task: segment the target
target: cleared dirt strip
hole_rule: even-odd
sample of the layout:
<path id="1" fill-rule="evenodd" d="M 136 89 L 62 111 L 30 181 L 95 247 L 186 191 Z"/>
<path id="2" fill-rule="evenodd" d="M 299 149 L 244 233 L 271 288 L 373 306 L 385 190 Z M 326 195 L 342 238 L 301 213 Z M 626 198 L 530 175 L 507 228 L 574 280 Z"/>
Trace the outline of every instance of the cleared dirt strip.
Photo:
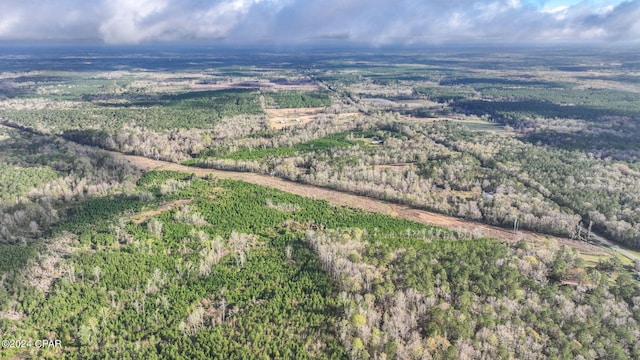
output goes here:
<path id="1" fill-rule="evenodd" d="M 224 179 L 240 180 L 255 184 L 269 187 L 310 198 L 325 200 L 335 205 L 347 206 L 403 218 L 430 225 L 434 225 L 467 232 L 511 242 L 521 239 L 539 241 L 551 238 L 562 244 L 568 245 L 582 252 L 605 254 L 605 250 L 600 247 L 585 242 L 524 231 L 519 231 L 517 235 L 511 230 L 414 208 L 408 206 L 316 186 L 298 183 L 260 174 L 191 167 L 164 161 L 151 159 L 141 156 L 129 155 L 113 152 L 117 156 L 123 156 L 144 169 L 153 170 L 169 170 L 195 174 L 199 176 L 212 175 Z"/>

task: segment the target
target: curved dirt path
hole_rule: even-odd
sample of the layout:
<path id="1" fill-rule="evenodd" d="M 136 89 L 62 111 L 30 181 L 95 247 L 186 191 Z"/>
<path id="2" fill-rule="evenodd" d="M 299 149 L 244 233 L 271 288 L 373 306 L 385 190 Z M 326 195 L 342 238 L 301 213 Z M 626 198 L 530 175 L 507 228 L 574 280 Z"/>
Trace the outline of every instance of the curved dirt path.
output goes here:
<path id="1" fill-rule="evenodd" d="M 310 198 L 325 200 L 336 205 L 347 206 L 407 219 L 426 224 L 444 227 L 481 236 L 495 238 L 499 240 L 512 242 L 522 239 L 540 241 L 551 238 L 561 244 L 568 245 L 582 252 L 602 254 L 604 249 L 582 241 L 578 241 L 525 231 L 520 231 L 516 234 L 512 231 L 498 227 L 458 218 L 381 200 L 316 186 L 294 182 L 275 177 L 253 173 L 200 168 L 187 166 L 160 160 L 156 160 L 140 156 L 130 155 L 112 152 L 115 155 L 124 157 L 142 168 L 150 170 L 169 170 L 195 174 L 199 176 L 212 175 L 224 179 L 240 180 L 259 185 L 265 186 Z"/>

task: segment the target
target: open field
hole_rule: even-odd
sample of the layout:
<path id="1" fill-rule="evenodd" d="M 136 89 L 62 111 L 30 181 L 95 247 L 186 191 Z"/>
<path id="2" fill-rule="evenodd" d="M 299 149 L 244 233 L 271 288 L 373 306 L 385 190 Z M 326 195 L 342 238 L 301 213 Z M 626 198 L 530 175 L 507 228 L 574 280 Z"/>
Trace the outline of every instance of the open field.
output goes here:
<path id="1" fill-rule="evenodd" d="M 318 119 L 318 116 L 324 115 L 325 108 L 283 108 L 279 109 L 265 109 L 268 119 L 270 128 L 277 130 L 281 130 L 284 128 L 294 126 L 300 126 L 305 125 Z M 356 117 L 360 115 L 359 113 L 353 112 L 351 113 L 341 113 L 337 115 L 337 119 L 344 119 L 352 117 Z"/>
<path id="2" fill-rule="evenodd" d="M 491 122 L 478 118 L 466 117 L 459 120 L 452 120 L 461 124 L 473 131 L 486 131 L 501 134 L 507 136 L 511 136 L 515 134 L 506 130 L 504 126 L 498 123 Z"/>
<path id="3" fill-rule="evenodd" d="M 306 124 L 317 119 L 317 116 L 321 114 L 324 108 L 284 108 L 282 109 L 266 109 L 265 111 L 268 117 L 270 127 L 277 130 L 280 130 L 286 127 Z"/>

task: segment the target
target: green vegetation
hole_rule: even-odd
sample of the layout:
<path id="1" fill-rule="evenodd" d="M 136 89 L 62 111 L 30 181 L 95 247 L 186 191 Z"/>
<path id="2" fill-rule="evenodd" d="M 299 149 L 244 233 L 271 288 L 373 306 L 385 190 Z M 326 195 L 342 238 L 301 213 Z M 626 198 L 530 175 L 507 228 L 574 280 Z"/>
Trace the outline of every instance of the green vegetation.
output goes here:
<path id="1" fill-rule="evenodd" d="M 330 135 L 326 137 L 313 140 L 303 143 L 294 145 L 290 147 L 284 147 L 257 149 L 245 149 L 222 156 L 221 157 L 226 159 L 243 160 L 256 160 L 270 156 L 290 156 L 297 153 L 316 152 L 321 152 L 330 150 L 334 148 L 343 148 L 362 143 L 357 141 L 347 140 L 350 134 L 346 133 L 339 133 Z M 197 160 L 186 161 L 187 165 L 197 164 Z"/>
<path id="2" fill-rule="evenodd" d="M 43 272 L 31 270 L 37 267 L 39 255 L 42 251 L 50 251 L 51 257 L 57 259 L 68 252 L 62 240 L 56 245 L 47 242 L 45 238 L 56 224 L 62 224 L 74 220 L 67 217 L 67 211 L 87 199 L 128 190 L 140 172 L 127 163 L 113 158 L 103 152 L 68 143 L 59 139 L 27 133 L 13 129 L 1 127 L 0 134 L 0 157 L 3 163 L 1 175 L 0 196 L 0 321 L 21 317 L 12 308 L 12 302 L 20 301 L 25 294 L 25 283 L 38 283 L 42 277 L 52 276 L 58 270 L 51 268 Z M 77 215 L 91 215 L 83 213 Z"/>
<path id="3" fill-rule="evenodd" d="M 222 118 L 245 114 L 254 115 L 263 113 L 258 98 L 257 92 L 253 90 L 221 90 L 219 91 L 204 91 L 174 94 L 157 97 L 148 97 L 124 95 L 117 96 L 115 100 L 95 100 L 56 108 L 9 110 L 0 110 L 0 116 L 25 126 L 57 133 L 69 130 L 81 130 L 86 128 L 87 119 L 91 119 L 91 129 L 97 128 L 108 133 L 121 129 L 126 125 L 131 126 L 135 125 L 154 130 L 204 128 L 209 128 Z"/>
<path id="4" fill-rule="evenodd" d="M 637 54 L 600 53 L 489 53 L 485 51 L 406 53 L 270 55 L 186 53 L 144 57 L 97 52 L 89 57 L 18 57 L 4 62 L 7 71 L 0 78 L 0 240 L 0 331 L 4 339 L 58 339 L 64 346 L 55 348 L 2 349 L 0 358 L 221 358 L 377 359 L 470 358 L 639 358 L 640 289 L 635 275 L 640 265 L 609 254 L 617 249 L 580 253 L 568 246 L 594 232 L 638 250 L 640 246 L 640 165 Z M 143 172 L 122 158 L 92 146 L 149 157 L 138 164 L 155 169 L 155 158 L 192 165 L 260 173 L 431 210 L 511 230 L 479 226 L 457 231 L 343 207 L 242 182 L 164 171 Z M 322 107 L 299 122 L 274 127 L 264 109 Z M 520 229 L 572 238 L 539 240 Z M 424 216 L 394 205 L 394 216 Z M 485 238 L 489 232 L 509 242 Z M 327 90 L 299 90 L 308 85 Z"/>
<path id="5" fill-rule="evenodd" d="M 424 96 L 429 99 L 437 102 L 442 103 L 453 101 L 458 101 L 466 99 L 475 95 L 475 91 L 468 89 L 461 88 L 457 87 L 417 87 L 413 89 L 416 95 Z"/>
<path id="6" fill-rule="evenodd" d="M 463 111 L 470 112 L 479 115 L 489 115 L 498 120 L 516 126 L 528 119 L 537 117 L 550 118 L 584 119 L 590 121 L 602 121 L 605 116 L 638 116 L 640 109 L 635 107 L 639 98 L 631 100 L 613 101 L 607 101 L 613 96 L 606 91 L 607 96 L 593 97 L 592 101 L 586 101 L 588 105 L 582 104 L 578 105 L 571 103 L 558 103 L 526 97 L 514 100 L 497 100 L 493 101 L 479 100 L 462 100 L 455 105 Z M 569 101 L 575 99 L 570 97 Z"/>
<path id="7" fill-rule="evenodd" d="M 526 140 L 534 143 L 547 144 L 569 150 L 577 150 L 591 152 L 598 152 L 624 160 L 638 158 L 640 149 L 632 139 L 639 134 L 637 121 L 640 116 L 640 98 L 637 93 L 612 89 L 579 89 L 566 86 L 557 88 L 524 86 L 515 88 L 505 87 L 485 87 L 473 84 L 474 89 L 482 94 L 482 100 L 463 98 L 456 99 L 453 105 L 458 111 L 489 117 L 493 120 L 526 132 Z"/>
<path id="8" fill-rule="evenodd" d="M 20 320 L 4 320 L 0 325 L 5 334 L 20 338 L 41 338 L 53 332 L 65 345 L 56 349 L 5 350 L 4 355 L 62 356 L 67 358 L 141 356 L 148 358 L 241 358 L 245 357 L 360 358 L 384 353 L 388 356 L 459 356 L 476 351 L 492 356 L 522 356 L 539 348 L 546 356 L 585 355 L 593 349 L 584 339 L 591 338 L 602 345 L 601 350 L 634 357 L 634 342 L 629 336 L 638 323 L 630 316 L 622 326 L 615 317 L 595 316 L 584 319 L 576 312 L 562 312 L 554 303 L 582 301 L 582 306 L 602 312 L 608 290 L 617 295 L 615 305 L 620 316 L 627 316 L 622 303 L 640 294 L 640 290 L 621 291 L 629 280 L 623 277 L 609 290 L 606 283 L 596 282 L 596 269 L 587 276 L 572 251 L 563 247 L 539 247 L 521 244 L 511 247 L 486 239 L 460 240 L 456 233 L 382 215 L 332 206 L 326 203 L 236 181 L 205 180 L 174 172 L 150 172 L 140 179 L 136 191 L 151 193 L 162 202 L 188 200 L 137 224 L 126 215 L 146 210 L 131 208 L 126 198 L 95 199 L 80 203 L 71 211 L 97 213 L 74 221 L 78 226 L 58 225 L 68 231 L 51 239 L 69 238 L 71 253 L 57 264 L 66 271 L 50 274 L 56 277 L 47 290 L 28 282 L 15 287 L 11 293 L 2 293 L 4 307 L 20 315 Z M 578 281 L 589 288 L 586 300 L 576 300 L 579 291 L 559 286 L 561 281 Z M 511 344 L 505 336 L 525 332 L 520 341 Z M 99 203 L 113 202 L 113 206 L 97 211 Z M 3 272 L 14 265 L 3 262 Z M 43 253 L 40 262 L 51 256 Z M 419 349 L 413 342 L 420 337 Z M 463 321 L 473 315 L 476 321 Z M 579 344 L 566 339 L 577 338 Z M 16 259 L 24 259 L 24 251 Z"/>
<path id="9" fill-rule="evenodd" d="M 314 255 L 302 242 L 305 230 L 329 227 L 336 228 L 355 225 L 380 234 L 404 233 L 407 228 L 424 231 L 426 226 L 384 216 L 331 206 L 325 202 L 311 200 L 239 182 L 193 179 L 180 173 L 150 172 L 139 181 L 139 191 L 148 191 L 166 201 L 189 198 L 193 202 L 160 214 L 139 225 L 126 220 L 126 213 L 136 211 L 125 198 L 93 199 L 79 204 L 71 210 L 75 214 L 87 213 L 92 215 L 73 217 L 73 227 L 64 222 L 52 231 L 70 230 L 76 240 L 69 245 L 77 250 L 59 265 L 69 269 L 54 282 L 46 299 L 41 289 L 25 286 L 16 292 L 21 298 L 15 310 L 26 317 L 20 322 L 2 323 L 16 336 L 37 338 L 53 331 L 65 345 L 62 354 L 68 357 L 95 355 L 115 357 L 133 353 L 147 357 L 202 357 L 231 358 L 264 356 L 268 357 L 343 358 L 344 349 L 336 342 L 334 319 L 339 306 L 330 281 L 322 272 Z M 266 207 L 265 198 L 275 202 L 297 204 L 296 211 L 288 213 Z M 400 236 L 398 244 L 416 241 Z"/>
<path id="10" fill-rule="evenodd" d="M 22 247 L 13 245 L 0 245 L 0 276 L 4 276 L 5 274 L 12 273 L 23 267 L 25 263 L 36 255 L 35 247 Z"/>
<path id="11" fill-rule="evenodd" d="M 294 108 L 317 107 L 326 107 L 331 106 L 331 99 L 327 91 L 307 91 L 285 90 L 286 91 L 271 92 L 265 93 L 265 96 L 269 98 L 278 108 Z"/>
<path id="12" fill-rule="evenodd" d="M 215 121 L 221 118 L 244 114 L 261 114 L 262 110 L 259 103 L 256 91 L 251 89 L 239 89 L 237 90 L 197 91 L 167 95 L 156 98 L 134 98 L 124 103 L 98 102 L 99 106 L 110 108 L 144 109 L 145 116 L 153 116 L 153 111 L 149 115 L 149 110 L 167 111 L 173 110 L 183 118 L 181 123 L 179 119 L 169 119 L 170 113 L 164 114 L 160 113 L 155 118 L 164 122 L 155 124 L 158 128 L 171 128 L 182 127 L 186 128 L 210 126 Z M 205 120 L 208 115 L 209 121 Z"/>
<path id="13" fill-rule="evenodd" d="M 50 168 L 44 167 L 30 168 L 26 168 L 14 166 L 0 165 L 0 200 L 8 200 L 25 195 L 31 189 L 59 177 L 59 173 Z"/>
<path id="14" fill-rule="evenodd" d="M 432 241 L 417 249 L 408 244 L 399 248 L 384 241 L 368 239 L 366 233 L 349 231 L 327 232 L 306 237 L 320 258 L 324 267 L 333 277 L 342 291 L 341 296 L 345 309 L 340 324 L 343 343 L 355 358 L 389 357 L 410 358 L 432 357 L 441 358 L 471 358 L 483 356 L 498 358 L 539 356 L 548 357 L 594 357 L 594 353 L 615 354 L 620 358 L 638 357 L 637 341 L 627 327 L 612 324 L 601 312 L 607 301 L 605 294 L 609 291 L 614 294 L 621 307 L 640 291 L 626 275 L 610 287 L 597 269 L 585 271 L 572 249 L 551 244 L 527 244 L 523 242 L 508 246 L 489 240 Z M 576 302 L 582 310 L 594 314 L 589 318 L 575 307 Z M 578 283 L 577 288 L 559 285 L 565 282 Z M 630 293 L 622 294 L 622 284 L 631 287 Z M 586 293 L 578 288 L 591 283 Z M 637 327 L 637 316 L 632 326 Z M 594 321 L 603 321 L 599 327 Z"/>

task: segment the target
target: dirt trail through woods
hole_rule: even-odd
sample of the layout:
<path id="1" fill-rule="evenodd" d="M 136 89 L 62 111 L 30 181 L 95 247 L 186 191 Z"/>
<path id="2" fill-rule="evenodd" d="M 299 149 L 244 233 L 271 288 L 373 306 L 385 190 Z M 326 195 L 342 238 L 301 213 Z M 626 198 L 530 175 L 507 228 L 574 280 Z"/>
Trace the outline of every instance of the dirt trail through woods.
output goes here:
<path id="1" fill-rule="evenodd" d="M 311 198 L 325 200 L 336 205 L 347 206 L 403 218 L 421 223 L 449 228 L 500 240 L 512 242 L 521 239 L 533 241 L 542 241 L 549 238 L 554 240 L 561 244 L 570 246 L 583 253 L 602 255 L 609 254 L 604 248 L 581 241 L 573 240 L 525 231 L 519 231 L 517 235 L 512 231 L 502 228 L 410 207 L 380 200 L 316 186 L 297 183 L 269 176 L 252 173 L 199 168 L 138 156 L 109 151 L 116 156 L 125 157 L 142 168 L 150 170 L 169 170 L 195 174 L 199 176 L 212 175 L 225 179 L 240 180 Z M 0 119 L 0 126 L 14 128 L 24 131 L 32 131 L 5 122 Z"/>
<path id="2" fill-rule="evenodd" d="M 133 215 L 130 219 L 136 224 L 140 224 L 146 221 L 155 216 L 172 209 L 175 207 L 187 204 L 192 201 L 188 199 L 182 199 L 180 200 L 176 200 L 163 205 L 153 210 L 146 211 Z"/>
<path id="3" fill-rule="evenodd" d="M 195 174 L 199 176 L 212 175 L 224 179 L 240 180 L 315 199 L 325 200 L 333 204 L 352 207 L 403 218 L 430 225 L 435 225 L 510 242 L 522 239 L 540 241 L 549 238 L 553 238 L 559 243 L 571 246 L 582 252 L 603 254 L 603 249 L 584 242 L 523 231 L 516 234 L 506 229 L 414 208 L 367 197 L 325 188 L 293 182 L 274 177 L 252 173 L 199 168 L 186 166 L 174 163 L 137 156 L 113 153 L 125 157 L 142 168 L 158 170 L 169 170 Z"/>

